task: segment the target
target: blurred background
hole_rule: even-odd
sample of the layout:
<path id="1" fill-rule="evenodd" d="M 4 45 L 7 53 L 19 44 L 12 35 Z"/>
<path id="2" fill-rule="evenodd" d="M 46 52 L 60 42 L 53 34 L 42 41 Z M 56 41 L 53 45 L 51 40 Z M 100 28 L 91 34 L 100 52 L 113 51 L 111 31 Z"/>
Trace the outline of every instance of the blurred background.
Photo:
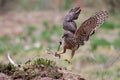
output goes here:
<path id="1" fill-rule="evenodd" d="M 0 62 L 3 63 L 8 63 L 7 54 L 7 52 L 11 54 L 15 62 L 19 63 L 23 63 L 28 60 L 30 59 L 31 60 L 37 57 L 41 57 L 49 59 L 55 61 L 57 65 L 65 67 L 69 70 L 73 72 L 81 74 L 86 80 L 120 80 L 120 63 L 119 59 L 120 55 L 120 5 L 120 0 L 0 0 Z M 65 59 L 63 58 L 70 57 L 70 51 L 63 55 L 61 60 L 57 58 L 52 54 L 47 54 L 46 51 L 48 49 L 53 52 L 57 51 L 62 34 L 63 33 L 62 24 L 64 17 L 70 9 L 76 7 L 76 6 L 80 6 L 82 10 L 78 20 L 76 21 L 78 26 L 96 12 L 103 10 L 107 10 L 109 13 L 109 17 L 106 21 L 96 32 L 93 36 L 91 36 L 89 41 L 84 43 L 86 44 L 85 45 L 80 47 L 76 52 L 76 53 L 72 61 L 72 64 L 69 64 L 63 60 Z"/>

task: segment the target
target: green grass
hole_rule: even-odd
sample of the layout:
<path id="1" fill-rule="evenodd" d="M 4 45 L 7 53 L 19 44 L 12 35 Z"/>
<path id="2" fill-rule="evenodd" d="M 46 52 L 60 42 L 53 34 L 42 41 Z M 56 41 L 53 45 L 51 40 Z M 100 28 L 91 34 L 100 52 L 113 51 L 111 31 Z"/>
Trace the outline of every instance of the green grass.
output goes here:
<path id="1" fill-rule="evenodd" d="M 115 80 L 119 80 L 120 78 L 120 68 L 118 67 L 114 67 L 116 68 L 103 68 L 105 69 L 101 68 L 96 69 L 98 70 L 95 69 L 90 72 L 90 75 L 96 77 L 97 80 L 109 80 L 110 79 Z M 91 80 L 93 80 L 92 78 Z"/>
<path id="2" fill-rule="evenodd" d="M 49 25 L 49 21 L 47 20 L 45 20 L 42 22 L 43 26 L 48 27 Z"/>
<path id="3" fill-rule="evenodd" d="M 116 48 L 120 48 L 120 38 L 115 39 L 112 43 L 112 45 Z"/>
<path id="4" fill-rule="evenodd" d="M 20 43 L 15 43 L 17 44 L 8 45 L 9 51 L 10 51 L 14 54 L 16 54 L 20 52 L 22 49 L 23 51 L 23 45 Z M 12 47 L 11 48 L 11 46 L 12 46 Z"/>
<path id="5" fill-rule="evenodd" d="M 8 42 L 11 38 L 7 36 L 2 36 L 4 37 L 0 37 L 0 42 Z"/>
<path id="6" fill-rule="evenodd" d="M 38 36 L 39 40 L 43 40 L 47 41 L 51 40 L 52 35 L 50 31 L 51 30 L 44 30 L 39 34 L 39 38 Z"/>
<path id="7" fill-rule="evenodd" d="M 86 56 L 85 55 L 80 57 L 80 63 L 87 64 L 93 63 L 94 64 L 105 64 L 103 63 L 107 62 L 108 57 L 107 56 L 103 54 L 97 53 L 98 54 L 94 54 L 93 53 L 94 57 Z"/>
<path id="8" fill-rule="evenodd" d="M 83 64 L 89 64 L 94 62 L 94 59 L 88 56 L 84 56 L 86 55 L 80 57 L 80 63 Z"/>
<path id="9" fill-rule="evenodd" d="M 58 34 L 56 35 L 61 36 L 63 32 L 62 26 L 54 24 L 51 31 L 53 34 Z"/>
<path id="10" fill-rule="evenodd" d="M 118 24 L 111 22 L 105 22 L 101 27 L 101 28 L 106 29 L 111 29 L 120 28 L 120 24 Z"/>
<path id="11" fill-rule="evenodd" d="M 43 40 L 50 41 L 52 36 L 59 35 L 57 36 L 61 36 L 63 31 L 61 26 L 59 25 L 54 24 L 54 25 L 50 27 L 53 27 L 49 29 L 45 29 L 40 33 L 39 37 L 38 35 L 39 40 Z"/>
<path id="12" fill-rule="evenodd" d="M 73 0 L 64 0 L 64 7 L 62 7 L 66 10 L 71 8 L 73 4 Z"/>
<path id="13" fill-rule="evenodd" d="M 120 37 L 120 31 L 119 29 L 118 37 Z"/>
<path id="14" fill-rule="evenodd" d="M 1 42 L 0 43 L 0 54 L 4 54 L 8 49 L 8 47 L 5 43 Z"/>
<path id="15" fill-rule="evenodd" d="M 49 30 L 47 29 L 45 29 L 37 35 L 34 33 L 36 30 L 37 29 L 36 26 L 32 25 L 25 26 L 27 27 L 25 28 L 26 30 L 23 34 L 17 35 L 14 37 L 5 37 L 7 36 L 3 37 L 0 37 L 0 54 L 3 54 L 9 51 L 14 54 L 16 54 L 22 51 L 25 44 L 21 43 L 24 42 L 24 38 L 25 39 L 29 40 L 29 43 L 30 45 L 36 42 L 41 41 L 41 42 L 43 41 L 47 41 L 45 42 L 50 41 L 51 41 L 53 36 L 61 36 L 62 34 L 62 29 L 60 25 L 54 24 L 54 26 L 53 24 Z M 49 44 L 48 48 L 49 47 L 52 49 L 57 49 L 58 45 L 50 44 Z M 31 50 L 35 50 L 38 51 L 42 49 L 44 48 L 42 47 L 35 49 L 33 46 L 31 49 Z M 48 26 L 48 22 L 44 22 L 44 26 Z M 18 42 L 15 41 L 18 40 Z"/>
<path id="16" fill-rule="evenodd" d="M 54 61 L 46 60 L 48 59 L 39 58 L 33 61 L 35 62 L 31 63 L 34 65 L 42 65 L 40 64 L 47 66 L 55 66 L 56 63 Z"/>
<path id="17" fill-rule="evenodd" d="M 105 69 L 97 69 L 99 70 L 95 70 L 91 72 L 92 75 L 90 76 L 96 76 L 96 78 L 99 78 L 101 80 L 110 80 L 105 78 L 107 78 L 113 75 L 113 72 L 111 70 Z"/>
<path id="18" fill-rule="evenodd" d="M 103 54 L 97 54 L 99 53 L 95 54 L 94 53 L 95 59 L 95 63 L 105 63 L 107 61 L 108 57 L 107 56 Z"/>
<path id="19" fill-rule="evenodd" d="M 10 37 L 4 36 L 5 37 L 0 37 L 0 54 L 4 54 L 7 50 L 8 52 L 8 45 L 7 45 L 11 39 Z"/>
<path id="20" fill-rule="evenodd" d="M 116 76 L 118 78 L 120 78 L 120 68 L 116 68 L 115 71 L 117 73 Z"/>
<path id="21" fill-rule="evenodd" d="M 9 40 L 5 41 L 7 40 L 3 41 L 1 39 L 0 44 L 0 54 L 3 54 L 9 51 L 11 51 L 13 53 L 17 53 L 21 50 L 22 46 L 22 44 L 20 43 L 14 43 L 10 44 L 12 43 L 10 42 L 14 42 L 14 40 L 12 41 L 12 39 Z"/>
<path id="22" fill-rule="evenodd" d="M 104 39 L 97 39 L 91 42 L 91 50 L 96 50 L 97 48 L 97 47 L 101 46 L 105 47 L 106 46 L 110 46 L 111 44 L 111 43 Z"/>
<path id="23" fill-rule="evenodd" d="M 28 25 L 26 28 L 26 34 L 27 36 L 31 36 L 36 29 L 37 29 L 36 26 L 32 25 Z"/>

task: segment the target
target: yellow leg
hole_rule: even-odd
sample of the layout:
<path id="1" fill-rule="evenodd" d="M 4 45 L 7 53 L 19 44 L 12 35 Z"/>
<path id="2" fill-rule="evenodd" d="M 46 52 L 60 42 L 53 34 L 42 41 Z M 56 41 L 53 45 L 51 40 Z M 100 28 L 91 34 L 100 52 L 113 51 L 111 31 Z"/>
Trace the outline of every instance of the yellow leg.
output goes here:
<path id="1" fill-rule="evenodd" d="M 67 61 L 70 65 L 71 63 L 71 58 L 69 59 L 65 59 L 65 61 Z"/>
<path id="2" fill-rule="evenodd" d="M 62 46 L 62 41 L 58 42 L 60 43 L 57 51 L 59 51 L 61 44 Z"/>
<path id="3" fill-rule="evenodd" d="M 67 48 L 64 46 L 63 52 L 58 52 L 60 53 L 56 52 L 55 55 L 56 56 L 60 58 L 61 58 L 61 56 L 60 54 L 64 54 L 65 53 Z"/>
<path id="4" fill-rule="evenodd" d="M 66 62 L 71 63 L 71 61 L 75 53 L 75 50 L 72 50 L 71 56 L 70 59 L 65 59 L 65 61 L 68 61 Z"/>

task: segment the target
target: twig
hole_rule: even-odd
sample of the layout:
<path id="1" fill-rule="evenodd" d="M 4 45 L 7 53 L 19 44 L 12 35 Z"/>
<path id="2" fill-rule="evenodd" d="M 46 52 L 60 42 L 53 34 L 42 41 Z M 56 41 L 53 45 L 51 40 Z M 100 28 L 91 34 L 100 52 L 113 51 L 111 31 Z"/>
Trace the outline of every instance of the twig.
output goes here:
<path id="1" fill-rule="evenodd" d="M 7 55 L 7 57 L 10 63 L 17 67 L 18 66 L 20 66 L 14 62 L 10 56 L 9 52 Z"/>

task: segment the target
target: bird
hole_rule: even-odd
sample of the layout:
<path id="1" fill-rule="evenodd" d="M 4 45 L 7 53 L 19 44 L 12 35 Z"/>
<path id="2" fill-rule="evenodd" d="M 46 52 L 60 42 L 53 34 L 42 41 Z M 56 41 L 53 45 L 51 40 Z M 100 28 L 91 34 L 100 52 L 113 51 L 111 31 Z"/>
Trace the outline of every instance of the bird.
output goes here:
<path id="1" fill-rule="evenodd" d="M 63 26 L 64 32 L 62 38 L 64 42 L 63 47 L 63 51 L 58 53 L 57 51 L 55 55 L 55 56 L 59 56 L 60 58 L 60 55 L 66 53 L 67 48 L 68 49 L 71 50 L 71 55 L 70 59 L 66 59 L 66 62 L 67 60 L 70 64 L 71 62 L 71 61 L 75 54 L 75 51 L 78 50 L 79 47 L 85 44 L 84 43 L 84 42 L 89 40 L 89 37 L 95 33 L 96 29 L 100 27 L 105 21 L 108 17 L 108 12 L 106 11 L 100 11 L 96 13 L 82 23 L 80 27 L 78 27 L 78 30 L 76 24 L 74 20 L 77 20 L 79 15 L 81 11 L 80 7 L 76 7 L 76 8 L 70 10 L 68 14 L 65 17 L 63 21 Z M 60 46 L 62 43 L 63 42 L 60 42 Z"/>

